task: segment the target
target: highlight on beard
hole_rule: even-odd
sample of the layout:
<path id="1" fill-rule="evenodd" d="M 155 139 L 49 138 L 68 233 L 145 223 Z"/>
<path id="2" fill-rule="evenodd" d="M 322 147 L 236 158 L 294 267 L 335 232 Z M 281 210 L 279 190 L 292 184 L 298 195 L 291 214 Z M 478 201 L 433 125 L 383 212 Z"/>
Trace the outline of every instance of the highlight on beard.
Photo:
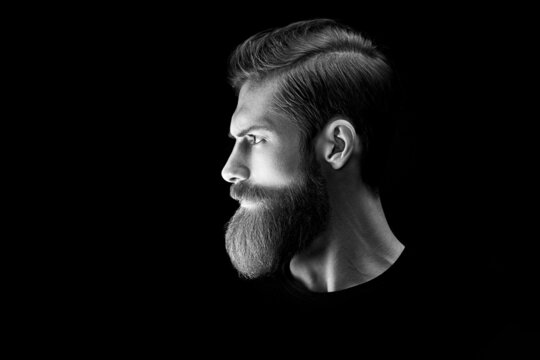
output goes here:
<path id="1" fill-rule="evenodd" d="M 279 240 L 279 227 L 276 227 L 275 220 L 270 212 L 268 208 L 263 208 L 259 211 L 253 212 L 248 211 L 241 207 L 227 224 L 226 239 L 226 248 L 232 263 L 236 269 L 240 277 L 247 279 L 254 279 L 272 273 L 280 263 L 278 247 L 280 247 Z"/>
<path id="2" fill-rule="evenodd" d="M 287 197 L 287 200 L 291 200 L 291 197 L 294 197 L 294 191 L 297 187 L 296 186 L 284 188 L 267 188 L 260 186 L 252 185 L 241 181 L 240 183 L 231 185 L 230 190 L 230 197 L 237 201 L 244 204 L 251 204 L 255 203 L 261 206 L 268 206 L 275 201 L 283 201 L 283 196 Z"/>

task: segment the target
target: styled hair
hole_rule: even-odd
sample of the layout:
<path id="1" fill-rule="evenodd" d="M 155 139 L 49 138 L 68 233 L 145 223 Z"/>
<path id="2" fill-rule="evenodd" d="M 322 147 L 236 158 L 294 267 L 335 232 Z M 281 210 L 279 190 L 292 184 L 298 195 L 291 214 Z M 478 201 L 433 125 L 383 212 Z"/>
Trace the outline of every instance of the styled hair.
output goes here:
<path id="1" fill-rule="evenodd" d="M 378 192 L 384 169 L 388 142 L 391 138 L 392 116 L 396 98 L 394 88 L 394 73 L 387 59 L 372 42 L 350 27 L 329 19 L 315 19 L 296 22 L 281 28 L 265 30 L 252 36 L 237 47 L 230 57 L 229 78 L 231 84 L 238 94 L 242 85 L 247 82 L 260 84 L 266 81 L 275 81 L 278 86 L 272 102 L 272 110 L 284 115 L 292 120 L 300 131 L 302 140 L 301 147 L 305 155 L 313 150 L 313 139 L 333 116 L 343 116 L 351 122 L 360 138 L 362 149 L 360 157 L 360 169 L 362 181 L 373 191 Z"/>

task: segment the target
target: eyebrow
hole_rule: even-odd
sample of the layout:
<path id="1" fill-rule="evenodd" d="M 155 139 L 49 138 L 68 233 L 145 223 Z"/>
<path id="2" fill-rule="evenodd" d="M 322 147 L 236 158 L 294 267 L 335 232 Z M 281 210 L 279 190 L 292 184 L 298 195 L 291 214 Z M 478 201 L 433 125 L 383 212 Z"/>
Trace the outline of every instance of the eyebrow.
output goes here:
<path id="1" fill-rule="evenodd" d="M 244 136 L 251 131 L 256 130 L 263 130 L 269 132 L 273 132 L 275 131 L 268 127 L 263 125 L 253 125 L 244 130 L 243 130 L 239 133 L 237 137 L 242 137 Z M 228 137 L 232 139 L 235 139 L 235 135 L 234 137 L 229 131 Z"/>

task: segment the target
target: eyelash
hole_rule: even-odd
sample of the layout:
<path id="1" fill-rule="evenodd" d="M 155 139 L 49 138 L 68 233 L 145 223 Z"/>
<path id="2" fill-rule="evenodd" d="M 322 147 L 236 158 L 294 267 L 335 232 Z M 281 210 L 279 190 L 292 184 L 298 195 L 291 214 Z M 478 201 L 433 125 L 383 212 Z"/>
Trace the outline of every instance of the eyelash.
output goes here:
<path id="1" fill-rule="evenodd" d="M 262 142 L 264 142 L 264 138 L 258 137 L 254 135 L 250 135 L 252 134 L 246 136 L 248 136 L 248 137 L 253 139 L 253 141 L 249 141 L 253 144 L 256 145 Z M 261 139 L 257 142 L 254 140 L 257 138 Z"/>

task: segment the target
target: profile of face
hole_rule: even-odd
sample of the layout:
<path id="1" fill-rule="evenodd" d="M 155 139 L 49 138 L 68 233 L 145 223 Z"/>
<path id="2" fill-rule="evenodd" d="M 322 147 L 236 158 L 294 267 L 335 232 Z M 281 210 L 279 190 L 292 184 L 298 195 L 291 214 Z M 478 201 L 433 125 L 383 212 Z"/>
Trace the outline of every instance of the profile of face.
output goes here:
<path id="1" fill-rule="evenodd" d="M 223 178 L 231 183 L 230 196 L 240 202 L 240 206 L 227 225 L 226 234 L 226 249 L 232 263 L 241 276 L 252 279 L 271 274 L 290 261 L 294 255 L 310 244 L 312 240 L 326 228 L 329 210 L 329 202 L 325 181 L 313 151 L 303 154 L 300 146 L 301 134 L 292 122 L 270 110 L 270 106 L 275 89 L 271 82 L 257 85 L 248 82 L 240 90 L 237 107 L 231 121 L 229 136 L 236 141 L 231 154 L 222 171 Z"/>

